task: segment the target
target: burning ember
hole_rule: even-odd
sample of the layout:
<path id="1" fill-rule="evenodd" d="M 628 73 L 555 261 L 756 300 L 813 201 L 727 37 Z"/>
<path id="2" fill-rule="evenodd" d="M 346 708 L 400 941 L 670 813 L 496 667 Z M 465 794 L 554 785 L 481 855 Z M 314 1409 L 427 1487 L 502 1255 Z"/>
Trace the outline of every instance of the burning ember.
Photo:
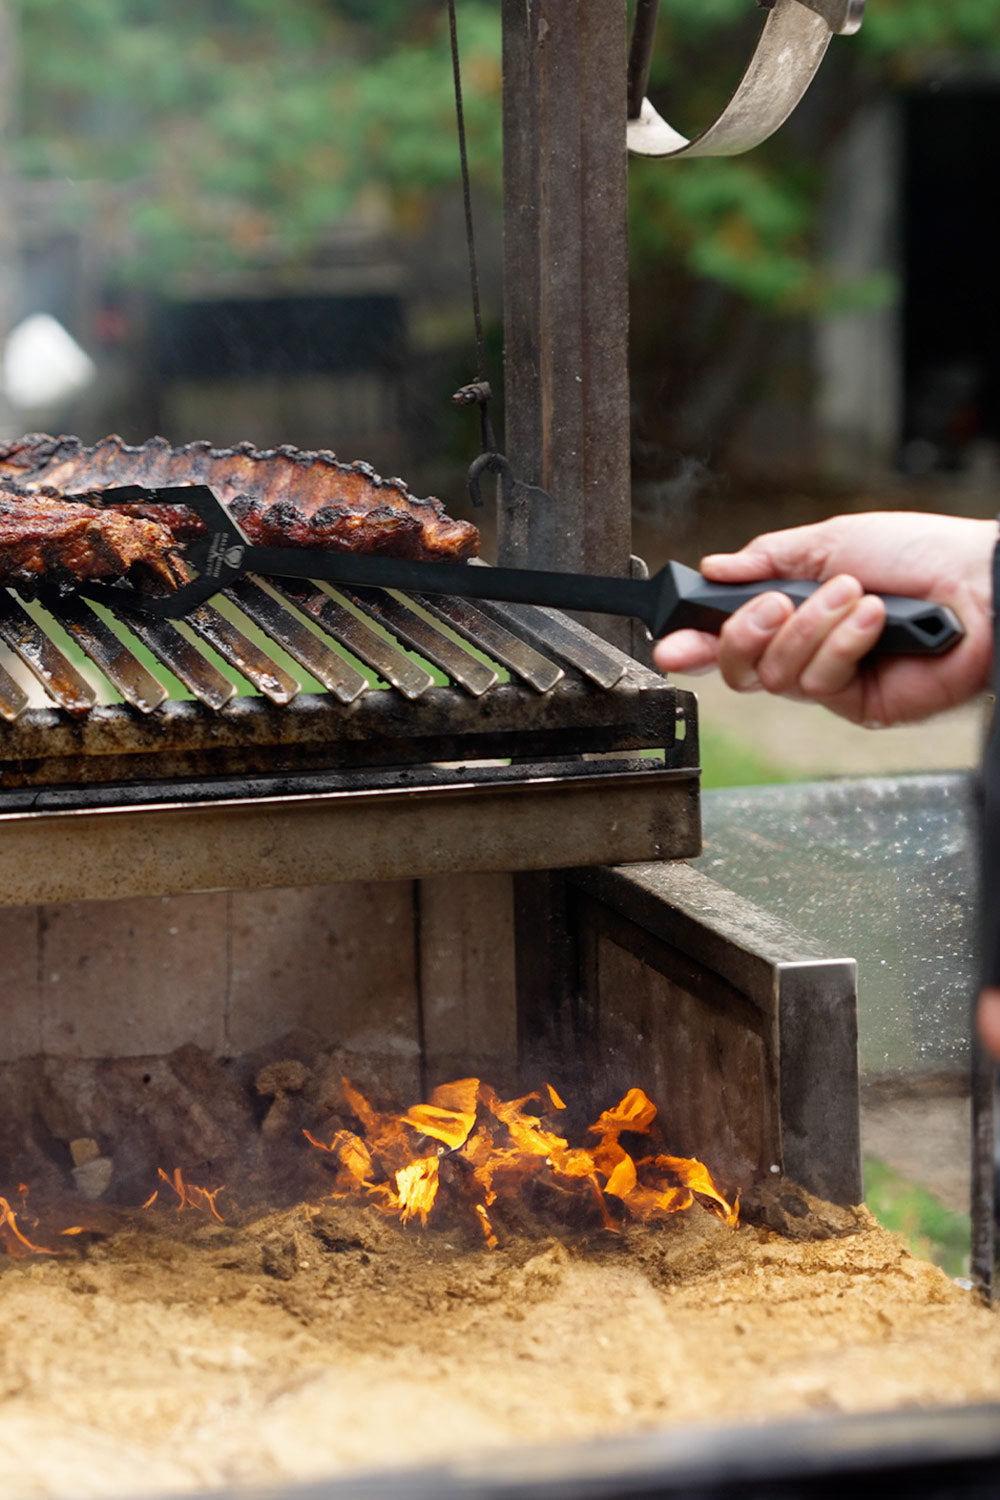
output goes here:
<path id="1" fill-rule="evenodd" d="M 442 1196 L 475 1214 L 490 1248 L 499 1243 L 490 1210 L 522 1199 L 530 1189 L 542 1188 L 578 1201 L 598 1214 L 605 1229 L 617 1228 L 615 1213 L 641 1220 L 659 1219 L 690 1207 L 697 1199 L 729 1226 L 738 1223 L 738 1200 L 731 1205 L 720 1193 L 702 1162 L 658 1153 L 633 1157 L 620 1142 L 623 1133 L 648 1136 L 658 1111 L 642 1090 L 633 1087 L 616 1106 L 603 1112 L 586 1133 L 598 1137 L 594 1146 L 573 1146 L 549 1125 L 567 1106 L 549 1084 L 544 1095 L 533 1093 L 506 1102 L 476 1077 L 439 1085 L 426 1103 L 414 1105 L 403 1115 L 380 1112 L 347 1080 L 342 1081 L 346 1098 L 364 1133 L 340 1129 L 328 1144 L 305 1132 L 312 1144 L 335 1157 L 337 1175 L 332 1197 L 361 1193 L 404 1223 L 418 1216 L 423 1225 Z"/>
<path id="2" fill-rule="evenodd" d="M 614 1232 L 627 1220 L 655 1221 L 689 1208 L 697 1201 L 729 1226 L 737 1225 L 738 1202 L 728 1203 L 701 1162 L 666 1154 L 649 1141 L 658 1110 L 641 1089 L 635 1087 L 585 1129 L 592 1143 L 572 1146 L 564 1123 L 568 1108 L 553 1087 L 506 1101 L 478 1078 L 463 1078 L 437 1087 L 428 1100 L 397 1114 L 376 1108 L 354 1084 L 342 1079 L 345 1124 L 326 1142 L 305 1128 L 302 1133 L 324 1156 L 312 1160 L 333 1169 L 332 1199 L 356 1197 L 404 1224 L 414 1221 L 474 1222 L 489 1248 L 496 1248 L 505 1226 L 525 1215 L 571 1225 L 597 1224 Z M 116 1210 L 91 1204 L 86 1224 L 65 1225 L 74 1209 L 69 1203 L 49 1206 L 44 1229 L 37 1212 L 28 1208 L 28 1188 L 23 1184 L 0 1199 L 0 1256 L 64 1255 L 89 1237 L 113 1232 Z M 171 1173 L 160 1167 L 160 1185 L 142 1202 L 140 1211 L 168 1207 L 224 1222 L 216 1202 L 225 1186 L 204 1187 L 187 1180 L 178 1166 Z M 306 1201 L 322 1195 L 314 1173 L 307 1173 L 313 1186 L 303 1186 Z"/>
<path id="3" fill-rule="evenodd" d="M 27 1208 L 28 1190 L 27 1184 L 22 1183 L 18 1185 L 19 1206 L 16 1210 L 7 1197 L 0 1195 L 0 1251 L 12 1257 L 20 1257 L 33 1254 L 54 1255 L 66 1253 L 68 1247 L 61 1247 L 36 1244 L 25 1231 L 29 1226 L 34 1234 L 39 1226 L 38 1217 Z M 82 1234 L 82 1226 L 74 1225 L 57 1231 L 60 1236 L 71 1237 Z"/>
<path id="4" fill-rule="evenodd" d="M 220 1223 L 224 1222 L 217 1209 L 215 1201 L 219 1193 L 224 1191 L 224 1185 L 212 1190 L 185 1182 L 180 1168 L 175 1168 L 172 1174 L 167 1174 L 163 1168 L 158 1168 L 158 1175 L 176 1193 L 178 1200 L 176 1207 L 177 1212 L 192 1208 L 211 1215 Z M 155 1190 L 142 1206 L 148 1209 L 158 1200 L 159 1190 Z"/>

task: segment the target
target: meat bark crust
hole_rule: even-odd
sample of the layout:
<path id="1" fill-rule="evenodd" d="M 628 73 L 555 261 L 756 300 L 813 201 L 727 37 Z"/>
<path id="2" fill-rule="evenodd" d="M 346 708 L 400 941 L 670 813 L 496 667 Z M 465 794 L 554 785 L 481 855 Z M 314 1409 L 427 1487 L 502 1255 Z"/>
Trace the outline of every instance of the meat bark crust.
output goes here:
<path id="1" fill-rule="evenodd" d="M 29 495 L 0 488 L 0 583 L 29 586 L 43 581 L 57 585 L 95 579 L 112 579 L 123 575 L 135 564 L 142 564 L 172 588 L 180 578 L 171 557 L 178 544 L 169 529 L 151 520 L 116 513 L 79 502 L 68 502 L 45 488 Z"/>
<path id="2" fill-rule="evenodd" d="M 232 512 L 251 542 L 392 555 L 419 559 L 460 561 L 478 553 L 479 535 L 473 524 L 448 517 L 439 499 L 414 497 L 400 478 L 382 479 L 364 462 L 343 463 L 330 451 L 300 450 L 288 445 L 261 451 L 249 443 L 219 449 L 204 441 L 174 447 L 160 436 L 133 447 L 114 434 L 88 447 L 74 437 L 31 434 L 0 446 L 0 482 L 31 492 L 44 485 L 67 497 L 110 486 L 136 484 L 151 488 L 206 483 Z M 117 508 L 128 514 L 154 518 L 169 527 L 180 541 L 199 535 L 204 528 L 195 514 L 181 506 L 150 509 L 133 506 Z"/>

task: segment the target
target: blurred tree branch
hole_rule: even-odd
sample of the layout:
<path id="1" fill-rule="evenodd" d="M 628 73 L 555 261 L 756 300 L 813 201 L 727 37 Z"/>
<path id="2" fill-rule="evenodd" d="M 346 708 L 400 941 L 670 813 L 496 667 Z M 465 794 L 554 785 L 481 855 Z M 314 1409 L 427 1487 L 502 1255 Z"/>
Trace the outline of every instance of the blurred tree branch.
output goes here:
<path id="1" fill-rule="evenodd" d="M 154 7 L 136 0 L 8 0 L 23 33 L 15 164 L 22 175 L 82 185 L 101 182 L 116 188 L 99 196 L 104 241 L 130 245 L 126 270 L 134 278 L 155 280 L 176 269 L 260 262 L 280 242 L 283 257 L 311 256 L 335 222 L 377 197 L 403 226 L 426 213 L 426 195 L 456 182 L 458 168 L 445 13 L 441 0 L 199 0 Z M 763 149 L 740 159 L 677 164 L 632 163 L 632 244 L 636 271 L 669 263 L 777 312 L 798 313 L 886 295 L 886 286 L 836 287 L 826 279 L 816 257 L 815 224 L 827 153 L 854 109 L 881 91 L 905 84 L 938 53 L 1000 51 L 995 0 L 872 0 L 858 36 L 833 42 L 813 102 Z M 747 59 L 763 14 L 750 0 L 662 0 L 650 84 L 650 96 L 681 129 L 696 131 L 717 113 Z M 500 9 L 490 0 L 460 0 L 459 18 L 472 168 L 478 180 L 500 195 Z M 88 213 L 86 186 L 67 196 L 67 212 Z"/>

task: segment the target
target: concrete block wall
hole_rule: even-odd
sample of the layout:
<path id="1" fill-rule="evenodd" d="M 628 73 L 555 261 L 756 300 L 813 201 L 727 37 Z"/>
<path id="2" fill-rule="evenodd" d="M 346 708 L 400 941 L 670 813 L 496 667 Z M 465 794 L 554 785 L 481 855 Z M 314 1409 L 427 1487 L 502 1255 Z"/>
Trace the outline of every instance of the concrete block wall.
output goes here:
<path id="1" fill-rule="evenodd" d="M 476 1071 L 501 1086 L 517 1072 L 510 876 L 482 875 L 405 881 L 0 908 L 0 936 L 6 971 L 0 1002 L 0 1064 L 41 1056 L 53 1059 L 116 1058 L 165 1055 L 191 1042 L 215 1058 L 260 1052 L 290 1031 L 315 1032 L 322 1045 L 366 1058 L 366 1076 L 381 1072 L 389 1085 L 415 1095 L 423 1082 Z"/>

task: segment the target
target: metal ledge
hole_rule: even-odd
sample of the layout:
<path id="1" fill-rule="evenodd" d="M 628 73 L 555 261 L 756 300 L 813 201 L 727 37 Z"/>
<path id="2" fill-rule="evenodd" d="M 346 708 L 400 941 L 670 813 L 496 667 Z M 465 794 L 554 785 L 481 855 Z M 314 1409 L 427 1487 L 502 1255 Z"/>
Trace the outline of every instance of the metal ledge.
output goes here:
<path id="1" fill-rule="evenodd" d="M 391 778 L 387 784 L 262 795 L 227 796 L 207 787 L 203 800 L 0 812 L 0 906 L 219 890 L 240 890 L 457 873 L 532 870 L 692 856 L 700 850 L 699 771 L 633 762 L 628 769 L 578 766 L 498 768 L 499 775 L 470 769 L 421 778 L 418 773 Z"/>

